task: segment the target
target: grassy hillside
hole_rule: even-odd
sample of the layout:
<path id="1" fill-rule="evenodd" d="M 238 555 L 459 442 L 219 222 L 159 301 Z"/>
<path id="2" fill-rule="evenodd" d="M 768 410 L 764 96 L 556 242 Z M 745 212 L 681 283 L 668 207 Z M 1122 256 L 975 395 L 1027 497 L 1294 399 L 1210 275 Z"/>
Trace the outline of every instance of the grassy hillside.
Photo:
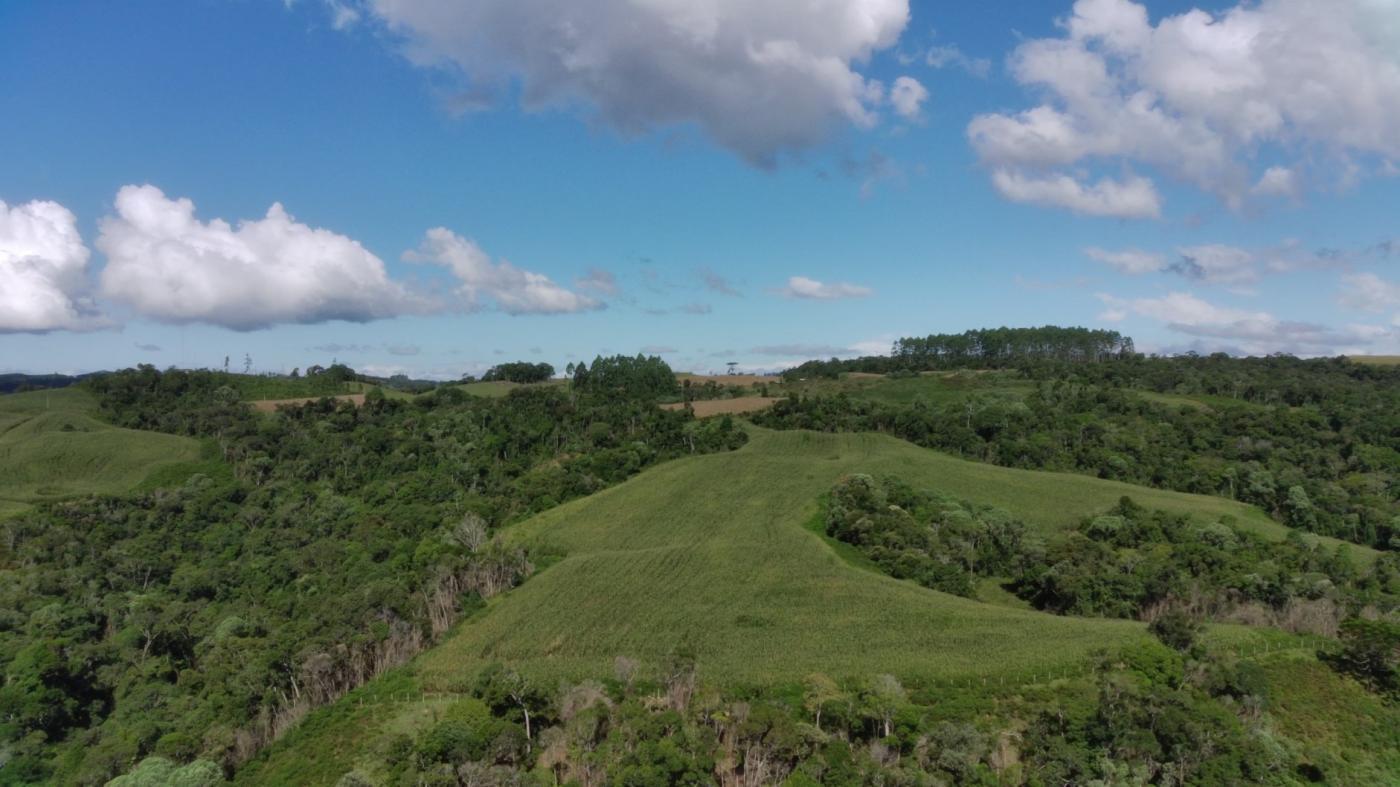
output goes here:
<path id="1" fill-rule="evenodd" d="M 91 396 L 81 389 L 70 388 L 0 396 L 0 517 L 24 509 L 31 504 L 89 493 L 117 493 L 139 485 L 153 470 L 199 458 L 199 444 L 193 440 L 176 436 L 115 428 L 91 417 L 96 405 Z"/>
<path id="2" fill-rule="evenodd" d="M 942 594 L 876 573 L 811 527 L 820 498 L 840 476 L 853 472 L 896 474 L 914 485 L 1009 509 L 1032 526 L 1055 530 L 1110 506 L 1126 493 L 1147 505 L 1213 518 L 1233 513 L 1242 525 L 1281 537 L 1284 529 L 1255 510 L 1225 500 L 1152 490 L 1079 476 L 1018 471 L 959 460 L 884 436 L 753 430 L 750 444 L 737 452 L 678 460 L 659 466 L 618 487 L 549 511 L 506 531 L 508 539 L 563 556 L 520 587 L 494 600 L 406 670 L 385 677 L 313 716 L 239 776 L 239 783 L 329 783 L 354 764 L 374 761 L 393 734 L 430 724 L 446 706 L 431 693 L 462 691 L 484 664 L 498 660 L 551 686 L 555 680 L 610 675 L 615 657 L 627 656 L 654 670 L 678 645 L 696 652 L 702 681 L 731 685 L 785 685 L 815 671 L 847 677 L 891 673 L 906 677 L 951 681 L 976 676 L 1013 681 L 1055 670 L 1085 668 L 1094 650 L 1147 639 L 1143 626 L 1131 622 L 1067 618 L 1021 609 L 1001 598 L 985 603 Z M 1279 639 L 1278 632 L 1216 626 L 1216 641 Z M 384 705 L 381 698 L 425 694 L 426 699 Z"/>
<path id="3" fill-rule="evenodd" d="M 789 680 L 817 670 L 843 675 L 888 672 L 941 676 L 1029 671 L 1079 660 L 1092 649 L 1139 636 L 1141 628 L 1128 623 L 1068 619 L 975 603 L 870 574 L 847 563 L 803 526 L 814 513 L 817 500 L 841 475 L 853 472 L 898 475 L 916 485 L 1003 507 L 1043 529 L 1066 526 L 1130 493 L 1144 504 L 1214 517 L 1230 512 L 1252 528 L 1279 533 L 1281 527 L 1230 501 L 1143 489 L 1077 476 L 1030 473 L 965 462 L 882 436 L 756 432 L 750 445 L 737 453 L 680 460 L 653 470 L 627 484 L 547 513 L 514 528 L 509 538 L 567 556 L 500 601 L 421 662 L 422 675 L 430 686 L 446 687 L 477 666 L 496 659 L 547 677 L 578 676 L 603 670 L 619 655 L 655 662 L 678 645 L 692 646 L 709 676 L 743 683 Z"/>

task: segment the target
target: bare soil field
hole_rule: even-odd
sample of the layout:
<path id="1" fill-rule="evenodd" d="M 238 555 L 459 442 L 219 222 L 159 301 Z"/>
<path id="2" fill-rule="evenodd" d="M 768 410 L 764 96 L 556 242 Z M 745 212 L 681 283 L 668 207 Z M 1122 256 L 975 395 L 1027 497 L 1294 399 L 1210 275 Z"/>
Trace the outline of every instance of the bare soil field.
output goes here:
<path id="1" fill-rule="evenodd" d="M 726 414 L 740 414 L 760 411 L 765 409 L 780 399 L 773 397 L 742 397 L 740 398 L 701 401 L 691 402 L 696 416 L 700 418 Z M 684 408 L 684 403 L 669 403 L 661 406 L 665 409 L 672 410 L 679 410 Z"/>
<path id="2" fill-rule="evenodd" d="M 691 380 L 693 384 L 703 384 L 707 382 L 714 382 L 721 385 L 735 385 L 746 386 L 762 384 L 778 384 L 782 383 L 782 378 L 775 375 L 703 375 L 683 373 L 675 375 L 679 381 Z"/>
<path id="3" fill-rule="evenodd" d="M 249 402 L 257 412 L 272 413 L 282 406 L 298 406 L 318 401 L 322 397 L 285 399 L 275 400 L 260 400 Z M 354 394 L 331 397 L 339 401 L 348 401 L 358 407 L 363 405 L 365 400 L 365 394 Z"/>

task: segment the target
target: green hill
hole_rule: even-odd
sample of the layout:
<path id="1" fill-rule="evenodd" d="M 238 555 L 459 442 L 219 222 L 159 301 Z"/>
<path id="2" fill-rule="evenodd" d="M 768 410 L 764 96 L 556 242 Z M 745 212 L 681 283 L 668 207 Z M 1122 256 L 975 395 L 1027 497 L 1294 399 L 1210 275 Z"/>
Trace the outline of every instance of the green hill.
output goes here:
<path id="1" fill-rule="evenodd" d="M 157 469 L 199 458 L 199 444 L 194 440 L 170 435 L 122 429 L 95 420 L 95 402 L 88 392 L 72 388 L 0 396 L 0 516 L 20 511 L 32 504 L 92 493 L 118 493 L 136 486 Z"/>
<path id="2" fill-rule="evenodd" d="M 1050 530 L 1073 525 L 1083 516 L 1109 508 L 1125 493 L 1147 505 L 1215 519 L 1229 513 L 1242 525 L 1280 538 L 1287 531 L 1254 509 L 1227 500 L 1147 489 L 1080 476 L 1021 471 L 968 462 L 879 435 L 840 435 L 753 429 L 751 442 L 739 451 L 678 460 L 656 467 L 619 486 L 546 512 L 506 531 L 506 539 L 561 557 L 516 589 L 498 597 L 408 668 L 374 682 L 329 709 L 318 711 L 239 776 L 240 783 L 329 783 L 359 760 L 373 761 L 392 735 L 431 724 L 448 702 L 431 693 L 462 691 L 484 665 L 497 660 L 550 686 L 565 680 L 610 675 L 616 658 L 624 655 L 653 670 L 680 646 L 695 652 L 702 681 L 729 686 L 789 684 L 812 672 L 854 677 L 890 673 L 913 679 L 1015 681 L 1088 667 L 1092 651 L 1147 639 L 1144 626 L 1126 621 L 1060 617 L 942 594 L 860 568 L 809 528 L 822 497 L 840 476 L 854 472 L 897 475 L 919 488 L 936 489 L 971 501 L 1002 506 L 1035 527 Z M 1280 637 L 1276 631 L 1214 626 L 1216 641 L 1239 642 Z M 421 693 L 428 697 L 404 704 L 361 700 Z"/>
<path id="3" fill-rule="evenodd" d="M 693 646 L 710 677 L 760 683 L 798 678 L 814 670 L 844 675 L 881 672 L 943 676 L 1032 671 L 1078 661 L 1091 649 L 1137 637 L 1142 629 L 1130 623 L 1064 618 L 977 603 L 872 574 L 846 563 L 804 525 L 816 512 L 817 501 L 841 475 L 856 472 L 897 475 L 916 486 L 1007 509 L 1034 527 L 1063 528 L 1130 495 L 1144 505 L 1213 518 L 1232 513 L 1244 527 L 1281 537 L 1285 530 L 1255 510 L 1226 500 L 1147 489 L 1080 476 L 1019 471 L 963 461 L 884 436 L 755 431 L 750 445 L 735 453 L 691 458 L 664 465 L 618 487 L 543 514 L 513 529 L 507 537 L 566 557 L 505 597 L 421 661 L 428 684 L 443 688 L 477 666 L 496 659 L 544 676 L 576 677 L 606 669 L 617 655 L 655 662 L 679 644 Z"/>

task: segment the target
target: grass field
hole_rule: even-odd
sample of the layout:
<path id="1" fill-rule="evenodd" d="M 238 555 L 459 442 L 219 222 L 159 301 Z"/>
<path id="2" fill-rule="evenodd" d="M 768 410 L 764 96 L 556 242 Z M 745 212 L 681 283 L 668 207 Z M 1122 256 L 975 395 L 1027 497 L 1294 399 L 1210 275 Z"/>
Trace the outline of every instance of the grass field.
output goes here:
<path id="1" fill-rule="evenodd" d="M 421 660 L 420 674 L 429 688 L 446 689 L 488 661 L 499 660 L 549 680 L 599 673 L 618 655 L 655 663 L 680 644 L 694 646 L 705 674 L 721 681 L 764 683 L 795 679 L 816 670 L 847 676 L 877 672 L 934 677 L 1018 673 L 1081 661 L 1090 650 L 1142 636 L 1142 629 L 1133 623 L 1062 618 L 952 597 L 870 573 L 847 562 L 806 528 L 821 495 L 846 473 L 896 474 L 916 485 L 1008 509 L 1038 528 L 1062 528 L 1130 493 L 1142 503 L 1214 518 L 1229 512 L 1254 529 L 1281 535 L 1283 529 L 1249 508 L 1223 500 L 1156 491 L 1083 477 L 1025 472 L 966 462 L 881 436 L 755 431 L 751 444 L 736 453 L 690 458 L 660 466 L 621 486 L 543 514 L 510 530 L 509 539 L 567 556 L 500 600 Z"/>
<path id="2" fill-rule="evenodd" d="M 1387 366 L 1400 365 L 1400 356 L 1394 355 L 1385 356 L 1379 355 L 1359 355 L 1355 356 L 1347 356 L 1348 359 L 1356 363 Z"/>
<path id="3" fill-rule="evenodd" d="M 0 516 L 20 511 L 32 504 L 92 493 L 118 493 L 137 486 L 156 469 L 198 459 L 200 445 L 194 440 L 165 434 L 119 429 L 96 420 L 92 415 L 96 404 L 88 392 L 75 388 L 0 396 Z"/>

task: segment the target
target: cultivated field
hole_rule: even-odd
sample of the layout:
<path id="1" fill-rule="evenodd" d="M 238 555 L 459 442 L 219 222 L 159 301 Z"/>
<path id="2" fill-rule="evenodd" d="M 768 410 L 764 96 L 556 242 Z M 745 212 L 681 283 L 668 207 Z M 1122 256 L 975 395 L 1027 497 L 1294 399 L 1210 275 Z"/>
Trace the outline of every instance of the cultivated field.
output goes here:
<path id="1" fill-rule="evenodd" d="M 1365 364 L 1391 366 L 1396 365 L 1400 365 L 1400 356 L 1392 355 L 1388 356 L 1376 355 L 1360 355 L 1356 356 L 1347 356 L 1348 360 L 1358 363 Z"/>
<path id="2" fill-rule="evenodd" d="M 740 414 L 756 412 L 766 409 L 780 399 L 773 397 L 754 397 L 697 401 L 690 403 L 697 418 L 702 418 L 726 414 Z M 664 409 L 671 410 L 681 410 L 685 408 L 685 403 L 668 403 L 660 406 Z"/>
<path id="3" fill-rule="evenodd" d="M 91 416 L 96 406 L 91 396 L 81 389 L 68 388 L 0 396 L 0 516 L 22 510 L 32 504 L 92 493 L 118 493 L 139 485 L 151 473 L 163 467 L 199 458 L 199 444 L 191 439 L 158 433 L 120 429 L 101 422 Z"/>

